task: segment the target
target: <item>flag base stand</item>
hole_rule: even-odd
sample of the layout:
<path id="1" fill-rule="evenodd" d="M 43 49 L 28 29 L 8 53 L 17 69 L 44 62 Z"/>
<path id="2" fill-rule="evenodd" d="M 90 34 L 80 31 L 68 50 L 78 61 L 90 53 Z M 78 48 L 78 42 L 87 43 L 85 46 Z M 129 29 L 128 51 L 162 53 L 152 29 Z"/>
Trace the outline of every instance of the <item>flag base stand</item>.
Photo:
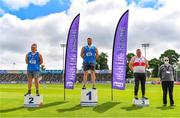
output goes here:
<path id="1" fill-rule="evenodd" d="M 140 99 L 136 100 L 138 99 L 133 99 L 133 105 L 137 106 L 141 106 L 141 107 L 145 106 L 149 106 L 149 100 L 148 99 L 144 99 L 142 98 Z"/>
<path id="2" fill-rule="evenodd" d="M 43 102 L 43 96 L 39 96 L 27 95 L 28 96 L 24 96 L 24 107 L 38 107 L 42 106 Z"/>
<path id="3" fill-rule="evenodd" d="M 81 98 L 80 105 L 83 106 L 96 106 L 98 102 L 97 90 L 95 89 L 82 89 L 81 92 Z"/>

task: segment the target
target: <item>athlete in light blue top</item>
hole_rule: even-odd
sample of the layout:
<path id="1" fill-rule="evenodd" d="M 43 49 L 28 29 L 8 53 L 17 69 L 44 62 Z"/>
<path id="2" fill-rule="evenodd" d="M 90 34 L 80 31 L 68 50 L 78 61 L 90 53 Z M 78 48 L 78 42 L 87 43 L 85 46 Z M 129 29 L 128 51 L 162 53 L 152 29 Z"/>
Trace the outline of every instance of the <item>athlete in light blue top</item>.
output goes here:
<path id="1" fill-rule="evenodd" d="M 86 45 L 88 46 L 84 46 L 84 52 L 83 63 L 89 63 L 96 64 L 96 47 L 92 45 L 93 46 Z"/>
<path id="2" fill-rule="evenodd" d="M 91 70 L 91 78 L 93 83 L 93 87 L 91 88 L 96 89 L 95 86 L 95 78 L 96 80 L 95 74 L 95 70 L 96 60 L 99 56 L 98 49 L 94 46 L 92 44 L 92 38 L 88 38 L 87 41 L 88 45 L 83 47 L 81 50 L 81 56 L 83 59 L 83 66 L 84 72 L 83 81 L 84 85 L 83 83 L 83 88 L 81 89 L 86 89 L 87 78 L 88 74 L 88 70 Z"/>
<path id="3" fill-rule="evenodd" d="M 28 64 L 27 68 L 28 72 L 34 72 L 32 71 L 39 72 L 40 70 L 40 63 L 39 52 L 34 52 L 36 53 L 30 52 L 28 54 L 28 58 L 27 56 L 28 60 Z"/>
<path id="4" fill-rule="evenodd" d="M 37 51 L 37 43 L 36 45 L 35 43 L 31 45 L 31 52 L 29 52 L 26 56 L 26 64 L 28 64 L 27 67 L 28 84 L 28 91 L 25 95 L 25 96 L 31 94 L 32 82 L 33 78 L 35 79 L 36 95 L 39 96 L 39 80 L 38 80 L 40 72 L 40 66 L 43 62 L 43 60 L 42 55 L 38 52 Z"/>

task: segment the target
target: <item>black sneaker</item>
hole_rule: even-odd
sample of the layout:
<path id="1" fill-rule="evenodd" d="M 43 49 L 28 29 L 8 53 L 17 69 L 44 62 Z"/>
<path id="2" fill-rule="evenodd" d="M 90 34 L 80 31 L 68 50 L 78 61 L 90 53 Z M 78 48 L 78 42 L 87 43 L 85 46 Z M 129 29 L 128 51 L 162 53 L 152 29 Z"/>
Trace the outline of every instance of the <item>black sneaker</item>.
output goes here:
<path id="1" fill-rule="evenodd" d="M 26 96 L 31 95 L 32 94 L 28 92 L 25 94 L 23 95 Z"/>
<path id="2" fill-rule="evenodd" d="M 82 89 L 86 89 L 86 87 L 87 86 L 83 85 Z"/>
<path id="3" fill-rule="evenodd" d="M 40 94 L 38 93 L 36 93 L 36 96 L 40 96 Z"/>
<path id="4" fill-rule="evenodd" d="M 174 104 L 171 104 L 170 107 L 173 108 L 174 108 Z"/>
<path id="5" fill-rule="evenodd" d="M 91 88 L 95 90 L 97 88 L 94 86 Z"/>
<path id="6" fill-rule="evenodd" d="M 148 100 L 148 98 L 144 96 L 143 95 L 142 99 Z"/>
<path id="7" fill-rule="evenodd" d="M 136 100 L 138 100 L 138 97 L 136 96 L 133 98 Z"/>
<path id="8" fill-rule="evenodd" d="M 166 107 L 167 105 L 168 104 L 163 104 L 163 107 Z"/>

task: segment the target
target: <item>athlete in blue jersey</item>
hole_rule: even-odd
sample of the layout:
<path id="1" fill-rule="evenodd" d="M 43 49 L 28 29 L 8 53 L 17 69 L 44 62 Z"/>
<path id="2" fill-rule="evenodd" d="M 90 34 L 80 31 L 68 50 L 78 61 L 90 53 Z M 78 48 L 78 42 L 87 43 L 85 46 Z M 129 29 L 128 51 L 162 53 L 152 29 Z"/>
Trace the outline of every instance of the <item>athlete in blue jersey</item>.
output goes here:
<path id="1" fill-rule="evenodd" d="M 88 74 L 88 70 L 91 70 L 91 78 L 93 85 L 93 87 L 91 88 L 96 89 L 95 86 L 95 81 L 96 79 L 95 72 L 96 58 L 97 60 L 99 56 L 98 49 L 94 46 L 92 44 L 92 38 L 88 38 L 87 41 L 88 45 L 83 47 L 81 50 L 81 56 L 83 59 L 83 67 L 84 71 L 83 82 L 83 88 L 81 89 L 86 89 L 87 78 Z"/>
<path id="2" fill-rule="evenodd" d="M 43 60 L 42 55 L 38 52 L 37 51 L 37 43 L 36 45 L 35 43 L 31 45 L 31 52 L 30 52 L 26 55 L 26 59 L 25 60 L 27 65 L 27 69 L 28 83 L 28 92 L 24 95 L 27 96 L 25 95 L 30 95 L 31 93 L 32 83 L 33 77 L 35 80 L 36 94 L 37 96 L 41 95 L 39 93 L 39 80 L 38 80 L 40 73 L 40 66 L 43 62 Z"/>

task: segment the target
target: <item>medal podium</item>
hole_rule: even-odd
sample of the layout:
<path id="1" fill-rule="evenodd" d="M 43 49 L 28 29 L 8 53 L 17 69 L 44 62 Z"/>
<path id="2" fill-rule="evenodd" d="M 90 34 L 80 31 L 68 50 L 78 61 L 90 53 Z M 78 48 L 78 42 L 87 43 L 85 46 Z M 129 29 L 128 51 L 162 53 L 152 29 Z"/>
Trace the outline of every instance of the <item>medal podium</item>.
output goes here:
<path id="1" fill-rule="evenodd" d="M 133 99 L 133 105 L 138 106 L 149 106 L 149 101 L 150 100 L 146 99 L 140 98 L 142 99 Z"/>
<path id="2" fill-rule="evenodd" d="M 81 94 L 81 101 L 80 102 L 81 106 L 96 106 L 98 102 L 97 90 L 95 89 L 82 89 Z"/>
<path id="3" fill-rule="evenodd" d="M 43 96 L 39 96 L 27 95 L 28 96 L 24 96 L 24 107 L 38 107 L 42 106 L 43 102 Z"/>

